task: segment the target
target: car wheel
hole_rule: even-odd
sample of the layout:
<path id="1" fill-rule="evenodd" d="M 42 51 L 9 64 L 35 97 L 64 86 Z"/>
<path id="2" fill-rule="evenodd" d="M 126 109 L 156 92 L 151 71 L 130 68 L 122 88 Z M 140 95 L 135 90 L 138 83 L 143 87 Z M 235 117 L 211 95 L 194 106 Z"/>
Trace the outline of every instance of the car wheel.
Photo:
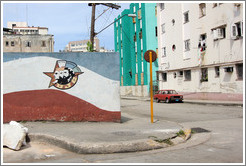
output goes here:
<path id="1" fill-rule="evenodd" d="M 160 103 L 160 100 L 158 98 L 156 99 L 157 103 Z"/>
<path id="2" fill-rule="evenodd" d="M 165 101 L 166 103 L 170 103 L 170 101 L 167 97 Z"/>

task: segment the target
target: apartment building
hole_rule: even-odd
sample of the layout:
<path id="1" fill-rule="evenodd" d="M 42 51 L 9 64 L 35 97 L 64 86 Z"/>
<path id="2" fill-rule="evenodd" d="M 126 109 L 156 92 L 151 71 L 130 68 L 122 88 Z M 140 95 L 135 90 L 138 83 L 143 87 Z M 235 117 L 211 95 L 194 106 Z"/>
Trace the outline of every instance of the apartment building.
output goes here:
<path id="1" fill-rule="evenodd" d="M 67 44 L 65 48 L 65 52 L 88 52 L 87 47 L 87 43 L 91 41 L 88 38 L 88 40 L 72 41 Z M 94 49 L 97 51 L 95 52 L 100 52 L 99 39 L 95 37 L 94 40 Z"/>
<path id="2" fill-rule="evenodd" d="M 114 26 L 115 46 L 115 51 L 119 52 L 120 58 L 120 85 L 121 95 L 142 96 L 149 96 L 150 92 L 150 73 L 149 64 L 144 59 L 144 53 L 148 50 L 153 50 L 158 52 L 157 35 L 157 22 L 156 3 L 131 3 L 129 9 L 125 9 L 115 20 Z M 156 71 L 158 71 L 158 61 L 154 61 L 152 67 L 153 65 L 153 79 L 155 83 L 157 79 Z M 129 17 L 129 14 L 137 16 L 135 18 Z"/>
<path id="3" fill-rule="evenodd" d="M 49 34 L 48 33 L 48 28 L 44 27 L 36 27 L 32 26 L 32 27 L 28 26 L 26 22 L 9 22 L 8 21 L 7 26 L 10 31 L 7 33 L 6 31 L 3 35 L 3 52 L 54 52 L 54 39 L 53 35 Z"/>
<path id="4" fill-rule="evenodd" d="M 243 66 L 244 52 L 243 48 L 244 44 L 243 29 L 243 13 L 244 8 L 242 3 L 159 3 L 157 9 L 158 38 L 159 58 L 159 89 L 174 89 L 184 94 L 186 99 L 201 99 L 234 100 L 243 100 Z"/>

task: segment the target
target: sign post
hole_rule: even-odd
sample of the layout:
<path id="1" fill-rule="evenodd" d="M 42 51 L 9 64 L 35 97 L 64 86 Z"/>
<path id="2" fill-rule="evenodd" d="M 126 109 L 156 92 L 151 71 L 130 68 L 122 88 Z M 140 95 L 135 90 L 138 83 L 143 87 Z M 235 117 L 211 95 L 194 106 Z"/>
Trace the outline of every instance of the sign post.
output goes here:
<path id="1" fill-rule="evenodd" d="M 152 62 L 153 62 L 157 59 L 157 55 L 155 51 L 151 50 L 149 50 L 145 52 L 144 57 L 146 61 L 150 63 L 150 90 L 151 106 L 151 123 L 153 123 L 153 88 L 152 73 Z"/>

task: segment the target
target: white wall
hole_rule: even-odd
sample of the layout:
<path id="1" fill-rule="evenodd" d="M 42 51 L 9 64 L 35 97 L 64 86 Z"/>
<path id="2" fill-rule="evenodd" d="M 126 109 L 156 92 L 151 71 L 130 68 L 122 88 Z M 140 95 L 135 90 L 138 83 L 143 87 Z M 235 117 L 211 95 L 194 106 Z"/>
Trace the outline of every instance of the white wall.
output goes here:
<path id="1" fill-rule="evenodd" d="M 182 4 L 178 3 L 165 3 L 165 8 L 162 12 L 158 5 L 158 36 L 159 34 L 158 45 L 160 51 L 159 62 L 159 67 L 161 72 L 167 72 L 167 82 L 160 81 L 159 86 L 160 89 L 171 88 L 183 92 L 210 92 L 233 93 L 243 94 L 243 80 L 237 80 L 236 63 L 243 63 L 243 37 L 235 40 L 231 38 L 231 26 L 232 24 L 243 20 L 243 9 L 242 4 L 239 8 L 235 7 L 233 3 L 224 3 L 213 8 L 213 3 L 206 3 L 206 16 L 199 18 L 199 3 L 186 3 Z M 207 34 L 206 45 L 207 46 L 204 58 L 202 62 L 202 66 L 199 66 L 198 57 L 198 48 L 199 36 L 205 33 Z M 215 41 L 213 37 L 213 29 L 223 25 L 226 26 L 226 38 Z M 177 72 L 180 70 L 191 70 L 191 81 L 184 81 L 184 76 L 174 78 L 173 72 Z M 201 72 L 201 67 L 208 68 L 208 82 L 200 82 Z M 186 40 L 190 38 L 190 51 L 184 52 L 184 40 Z M 231 73 L 226 73 L 223 68 L 227 66 L 233 66 L 234 71 Z M 184 23 L 184 12 L 189 11 L 189 22 Z M 220 77 L 215 77 L 215 66 L 220 66 Z M 166 47 L 167 57 L 161 57 L 162 49 L 165 45 Z M 164 22 L 166 30 L 165 34 L 161 34 L 161 26 Z M 171 48 L 174 43 L 177 49 L 173 52 Z M 175 26 L 172 25 L 172 19 L 175 19 Z M 160 74 L 160 79 L 162 79 Z"/>

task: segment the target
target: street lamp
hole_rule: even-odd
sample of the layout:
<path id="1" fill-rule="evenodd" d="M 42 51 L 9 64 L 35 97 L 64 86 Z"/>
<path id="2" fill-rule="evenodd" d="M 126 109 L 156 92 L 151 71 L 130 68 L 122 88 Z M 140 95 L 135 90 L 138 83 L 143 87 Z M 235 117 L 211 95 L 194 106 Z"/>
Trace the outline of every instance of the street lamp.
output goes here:
<path id="1" fill-rule="evenodd" d="M 136 14 L 125 14 L 123 15 L 113 22 L 111 23 L 100 31 L 96 33 L 95 32 L 95 37 L 97 35 L 107 28 L 120 19 L 125 16 L 132 17 L 132 18 L 136 18 Z"/>

